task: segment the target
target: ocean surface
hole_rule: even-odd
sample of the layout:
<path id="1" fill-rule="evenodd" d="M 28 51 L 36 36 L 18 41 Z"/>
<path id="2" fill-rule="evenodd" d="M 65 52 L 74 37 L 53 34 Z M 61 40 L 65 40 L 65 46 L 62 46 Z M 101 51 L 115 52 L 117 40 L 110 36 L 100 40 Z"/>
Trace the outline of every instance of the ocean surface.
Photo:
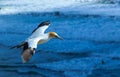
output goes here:
<path id="1" fill-rule="evenodd" d="M 35 0 L 28 1 L 28 0 L 24 1 L 16 0 L 1 0 L 0 3 L 0 59 L 0 77 L 120 77 L 120 21 L 120 8 L 118 4 L 110 4 L 93 2 L 81 3 L 77 2 L 73 0 L 72 1 L 68 0 L 63 0 L 65 4 L 63 6 L 63 4 L 62 0 L 60 3 L 56 3 L 53 0 L 49 3 L 48 0 L 39 0 L 35 1 Z M 36 51 L 36 53 L 29 62 L 25 63 L 22 63 L 21 56 L 22 48 L 16 49 L 10 49 L 10 46 L 11 47 L 18 44 L 27 38 L 31 34 L 32 30 L 38 26 L 38 24 L 46 20 L 50 20 L 51 24 L 49 28 L 47 29 L 46 33 L 51 31 L 55 31 L 65 39 L 63 41 L 55 39 L 51 40 L 45 44 L 39 45 Z M 43 8 L 44 3 L 48 3 L 49 5 L 45 5 Z M 113 12 L 112 10 L 114 10 L 114 14 Z"/>

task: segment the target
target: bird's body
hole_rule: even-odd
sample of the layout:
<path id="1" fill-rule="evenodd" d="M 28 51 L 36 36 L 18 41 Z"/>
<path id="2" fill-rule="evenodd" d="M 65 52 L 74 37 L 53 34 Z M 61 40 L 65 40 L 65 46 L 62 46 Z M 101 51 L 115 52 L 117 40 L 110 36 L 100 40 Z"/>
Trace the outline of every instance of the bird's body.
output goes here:
<path id="1" fill-rule="evenodd" d="M 50 40 L 49 36 L 46 32 L 46 34 L 42 34 L 38 36 L 34 37 L 31 37 L 31 36 L 25 41 L 29 43 L 29 47 L 32 47 L 37 48 L 37 44 L 41 44 L 45 43 Z"/>
<path id="2" fill-rule="evenodd" d="M 24 63 L 28 61 L 32 56 L 35 52 L 35 48 L 36 49 L 38 44 L 42 44 L 47 42 L 48 41 L 53 38 L 57 38 L 62 39 L 58 34 L 54 32 L 44 33 L 47 28 L 49 27 L 50 23 L 49 21 L 44 21 L 46 22 L 43 22 L 39 25 L 38 26 L 36 29 L 34 29 L 31 35 L 31 36 L 28 37 L 25 41 L 18 45 L 11 48 L 18 48 L 23 47 L 23 51 L 21 55 L 22 59 Z"/>

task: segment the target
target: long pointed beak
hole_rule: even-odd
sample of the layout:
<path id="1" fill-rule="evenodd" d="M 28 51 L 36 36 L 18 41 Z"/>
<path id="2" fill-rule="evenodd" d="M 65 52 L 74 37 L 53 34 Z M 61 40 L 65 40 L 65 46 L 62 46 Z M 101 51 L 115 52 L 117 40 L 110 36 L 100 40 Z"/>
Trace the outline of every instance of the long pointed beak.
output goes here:
<path id="1" fill-rule="evenodd" d="M 58 35 L 57 38 L 61 40 L 65 40 L 63 38 Z"/>

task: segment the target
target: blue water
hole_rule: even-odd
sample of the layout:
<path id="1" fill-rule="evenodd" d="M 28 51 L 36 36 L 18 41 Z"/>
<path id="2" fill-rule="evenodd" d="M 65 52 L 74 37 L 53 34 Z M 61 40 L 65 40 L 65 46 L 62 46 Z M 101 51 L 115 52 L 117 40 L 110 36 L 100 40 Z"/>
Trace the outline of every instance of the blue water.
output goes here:
<path id="1" fill-rule="evenodd" d="M 120 31 L 119 32 L 120 26 L 120 17 L 109 16 L 87 15 L 68 15 L 60 14 L 57 15 L 53 13 L 22 13 L 24 14 L 3 15 L 0 16 L 0 37 L 1 35 L 0 42 L 0 77 L 97 77 L 119 77 L 120 69 L 120 51 L 119 53 L 120 47 L 120 35 L 119 37 Z M 26 39 L 31 33 L 33 29 L 37 27 L 38 24 L 45 20 L 49 20 L 51 21 L 51 25 L 47 31 L 45 32 L 54 31 L 58 33 L 58 34 L 64 38 L 64 40 L 63 41 L 55 39 L 52 40 L 45 44 L 41 45 L 38 46 L 36 53 L 28 63 L 23 64 L 21 59 L 20 56 L 22 49 L 10 49 L 10 47 L 20 43 L 22 41 Z"/>

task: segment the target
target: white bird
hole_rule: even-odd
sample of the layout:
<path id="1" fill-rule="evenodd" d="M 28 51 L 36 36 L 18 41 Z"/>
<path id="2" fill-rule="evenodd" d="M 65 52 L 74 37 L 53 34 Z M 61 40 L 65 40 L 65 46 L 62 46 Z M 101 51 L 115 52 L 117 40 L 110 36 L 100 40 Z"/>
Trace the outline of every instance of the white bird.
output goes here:
<path id="1" fill-rule="evenodd" d="M 57 38 L 62 40 L 63 38 L 60 37 L 56 32 L 52 32 L 44 33 L 47 28 L 49 27 L 50 23 L 50 21 L 45 21 L 41 23 L 41 25 L 40 23 L 36 29 L 34 29 L 30 37 L 28 37 L 25 41 L 20 44 L 13 47 L 11 48 L 18 48 L 23 47 L 23 51 L 21 55 L 21 56 L 23 63 L 24 63 L 30 60 L 30 59 L 33 55 L 34 53 L 35 55 L 35 49 L 36 49 L 38 44 L 42 44 L 48 41 L 53 38 Z"/>

